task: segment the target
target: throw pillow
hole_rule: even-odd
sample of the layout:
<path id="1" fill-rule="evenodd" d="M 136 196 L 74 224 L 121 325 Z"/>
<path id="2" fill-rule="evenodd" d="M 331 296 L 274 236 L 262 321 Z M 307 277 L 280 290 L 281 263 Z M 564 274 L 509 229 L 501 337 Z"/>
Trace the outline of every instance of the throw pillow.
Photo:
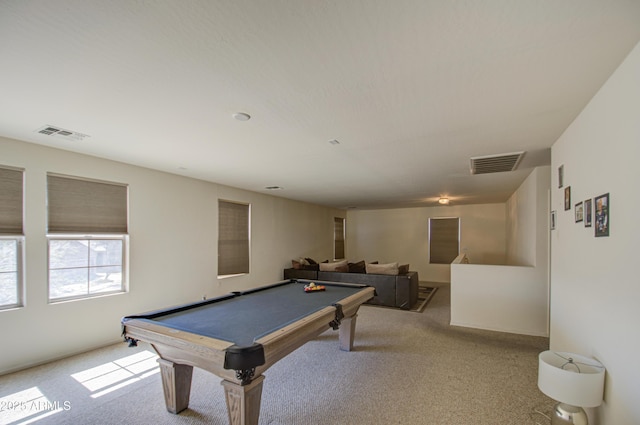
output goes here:
<path id="1" fill-rule="evenodd" d="M 320 263 L 319 268 L 320 271 L 340 271 L 336 269 L 339 267 L 343 267 L 343 269 L 346 265 L 348 271 L 348 265 L 347 260 L 344 260 L 335 262 L 327 263 Z"/>
<path id="2" fill-rule="evenodd" d="M 398 275 L 398 262 L 382 264 L 366 264 L 366 274 L 375 274 L 394 275 Z"/>
<path id="3" fill-rule="evenodd" d="M 364 260 L 354 263 L 348 263 L 348 271 L 351 273 L 366 273 L 366 265 Z"/>
<path id="4" fill-rule="evenodd" d="M 403 275 L 403 274 L 407 274 L 409 271 L 409 264 L 405 264 L 403 265 L 399 265 L 399 270 L 398 274 Z"/>

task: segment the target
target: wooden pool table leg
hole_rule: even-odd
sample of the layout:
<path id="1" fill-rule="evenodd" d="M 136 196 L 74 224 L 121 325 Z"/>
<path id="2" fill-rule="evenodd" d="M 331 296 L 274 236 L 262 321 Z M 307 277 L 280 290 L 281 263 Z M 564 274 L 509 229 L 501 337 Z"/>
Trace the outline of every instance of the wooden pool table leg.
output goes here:
<path id="1" fill-rule="evenodd" d="M 257 425 L 259 416 L 262 390 L 262 386 L 264 379 L 264 375 L 259 375 L 246 385 L 241 385 L 224 379 L 221 383 L 224 387 L 230 425 Z"/>
<path id="2" fill-rule="evenodd" d="M 176 414 L 187 408 L 189 403 L 193 367 L 188 365 L 174 363 L 159 357 L 158 362 L 160 367 L 166 406 L 167 410 L 172 413 Z"/>
<path id="3" fill-rule="evenodd" d="M 346 317 L 342 319 L 339 330 L 339 346 L 340 350 L 345 351 L 351 351 L 353 347 L 355 332 L 357 314 L 350 317 Z"/>

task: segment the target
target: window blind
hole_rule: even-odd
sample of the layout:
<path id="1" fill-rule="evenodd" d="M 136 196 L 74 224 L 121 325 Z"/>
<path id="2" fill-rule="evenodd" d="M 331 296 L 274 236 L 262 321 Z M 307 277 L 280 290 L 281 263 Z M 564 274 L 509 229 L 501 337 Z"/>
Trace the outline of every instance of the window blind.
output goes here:
<path id="1" fill-rule="evenodd" d="M 459 255 L 459 218 L 431 218 L 429 223 L 430 233 L 430 263 L 441 264 L 449 264 Z"/>
<path id="2" fill-rule="evenodd" d="M 344 229 L 344 225 L 345 219 L 337 217 L 334 217 L 334 259 L 341 259 L 345 258 L 345 246 Z"/>
<path id="3" fill-rule="evenodd" d="M 127 211 L 128 201 L 128 189 L 126 185 L 51 174 L 47 174 L 47 183 L 48 233 L 111 233 L 124 234 L 128 232 L 128 215 Z"/>
<path id="4" fill-rule="evenodd" d="M 10 168 L 0 167 L 0 234 L 23 235 L 23 176 L 24 170 Z"/>
<path id="5" fill-rule="evenodd" d="M 226 201 L 219 200 L 218 258 L 218 276 L 237 274 L 249 273 L 249 205 Z"/>

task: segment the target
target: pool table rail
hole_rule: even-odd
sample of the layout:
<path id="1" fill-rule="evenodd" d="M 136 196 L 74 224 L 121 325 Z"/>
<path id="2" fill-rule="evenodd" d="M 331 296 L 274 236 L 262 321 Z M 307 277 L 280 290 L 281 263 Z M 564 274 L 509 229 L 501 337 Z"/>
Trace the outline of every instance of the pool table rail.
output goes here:
<path id="1" fill-rule="evenodd" d="M 199 367 L 225 379 L 235 379 L 235 371 L 223 368 L 227 348 L 232 347 L 235 343 L 166 327 L 145 319 L 128 319 L 123 324 L 125 328 L 125 337 L 150 343 L 160 357 L 175 363 Z"/>
<path id="2" fill-rule="evenodd" d="M 256 368 L 256 376 L 260 374 L 281 359 L 303 345 L 331 328 L 331 322 L 336 321 L 337 306 L 328 306 L 322 309 L 256 340 L 255 342 L 265 347 L 265 364 Z M 363 290 L 340 301 L 341 312 L 345 316 L 340 320 L 339 335 L 339 348 L 343 351 L 352 351 L 355 329 L 355 322 L 360 305 L 374 296 L 374 287 L 362 287 Z"/>

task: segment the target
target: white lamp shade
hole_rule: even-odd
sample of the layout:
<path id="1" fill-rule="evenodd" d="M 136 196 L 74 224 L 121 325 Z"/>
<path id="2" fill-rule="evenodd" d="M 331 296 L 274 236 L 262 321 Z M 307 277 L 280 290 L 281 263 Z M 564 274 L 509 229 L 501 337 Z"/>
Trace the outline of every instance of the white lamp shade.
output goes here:
<path id="1" fill-rule="evenodd" d="M 595 407 L 601 404 L 603 396 L 605 369 L 602 364 L 593 359 L 572 353 L 562 352 L 546 351 L 539 354 L 538 388 L 545 394 L 553 399 L 566 404 L 582 407 Z"/>

